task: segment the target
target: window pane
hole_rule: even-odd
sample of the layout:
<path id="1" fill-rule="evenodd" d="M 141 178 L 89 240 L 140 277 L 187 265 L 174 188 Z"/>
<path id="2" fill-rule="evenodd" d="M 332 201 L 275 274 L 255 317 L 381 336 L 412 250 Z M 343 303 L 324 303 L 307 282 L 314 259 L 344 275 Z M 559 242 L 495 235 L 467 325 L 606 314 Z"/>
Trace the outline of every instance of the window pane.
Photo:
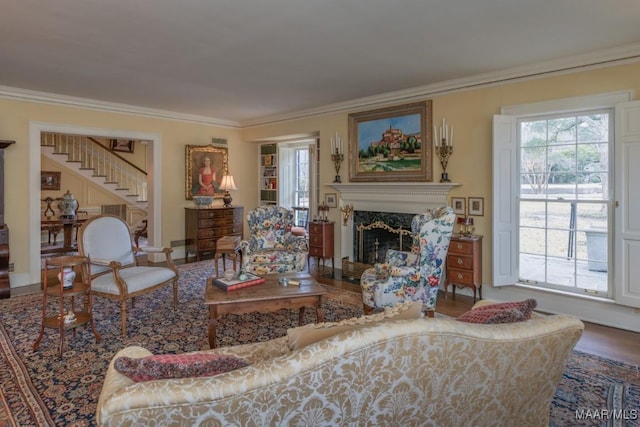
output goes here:
<path id="1" fill-rule="evenodd" d="M 546 120 L 540 120 L 542 121 L 526 122 L 521 123 L 521 147 L 539 146 L 546 145 Z"/>
<path id="2" fill-rule="evenodd" d="M 521 173 L 539 173 L 547 171 L 546 162 L 546 148 L 544 147 L 532 146 L 534 147 L 523 147 L 521 150 Z"/>
<path id="3" fill-rule="evenodd" d="M 544 228 L 546 225 L 546 206 L 544 202 L 520 201 L 520 225 L 524 227 L 533 227 Z"/>
<path id="4" fill-rule="evenodd" d="M 561 144 L 575 142 L 576 140 L 576 121 L 574 117 L 566 118 L 553 119 L 548 121 L 549 133 L 548 139 L 550 144 Z"/>
<path id="5" fill-rule="evenodd" d="M 607 142 L 609 133 L 609 114 L 594 114 L 596 115 L 580 116 L 577 118 L 578 134 L 578 143 L 591 142 Z"/>
<path id="6" fill-rule="evenodd" d="M 545 230 L 543 229 L 530 228 L 526 227 L 520 227 L 520 252 L 529 254 L 530 255 L 545 255 L 546 250 L 545 247 Z"/>

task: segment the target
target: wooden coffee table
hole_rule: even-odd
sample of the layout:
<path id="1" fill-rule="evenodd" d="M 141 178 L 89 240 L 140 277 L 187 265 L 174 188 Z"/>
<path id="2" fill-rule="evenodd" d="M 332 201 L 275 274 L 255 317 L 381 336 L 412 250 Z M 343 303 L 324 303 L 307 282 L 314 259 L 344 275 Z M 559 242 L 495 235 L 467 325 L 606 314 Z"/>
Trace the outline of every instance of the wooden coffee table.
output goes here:
<path id="1" fill-rule="evenodd" d="M 305 306 L 315 307 L 318 322 L 324 322 L 322 307 L 326 291 L 316 280 L 307 273 L 286 273 L 288 274 L 265 275 L 266 283 L 230 291 L 225 291 L 213 285 L 211 277 L 207 281 L 205 304 L 209 306 L 209 321 L 208 334 L 210 348 L 216 348 L 216 329 L 219 319 L 227 313 L 242 314 L 254 312 L 273 312 L 282 309 L 299 309 L 299 325 L 302 325 Z M 300 286 L 290 285 L 286 287 L 279 284 L 278 280 L 284 277 L 300 281 Z"/>

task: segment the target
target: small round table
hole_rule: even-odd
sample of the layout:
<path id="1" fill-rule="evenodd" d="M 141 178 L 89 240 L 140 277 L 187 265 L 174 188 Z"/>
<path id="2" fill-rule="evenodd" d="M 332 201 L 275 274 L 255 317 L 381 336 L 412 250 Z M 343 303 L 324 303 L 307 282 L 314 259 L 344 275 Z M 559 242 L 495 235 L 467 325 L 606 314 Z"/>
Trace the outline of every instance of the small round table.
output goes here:
<path id="1" fill-rule="evenodd" d="M 89 258 L 81 256 L 64 256 L 45 259 L 45 272 L 49 270 L 49 265 L 59 269 L 59 284 L 48 284 L 48 274 L 44 274 L 43 287 L 43 299 L 42 322 L 40 334 L 33 346 L 37 350 L 44 335 L 45 327 L 59 330 L 60 336 L 59 353 L 61 357 L 64 349 L 64 338 L 66 330 L 89 324 L 97 342 L 102 340 L 95 328 L 92 313 L 91 275 Z M 59 298 L 60 303 L 58 312 L 47 313 L 47 297 L 54 297 Z M 75 298 L 85 296 L 84 306 L 76 311 Z M 66 306 L 65 301 L 68 297 L 71 301 L 69 313 L 65 313 Z M 70 275 L 71 279 L 67 282 L 69 286 L 65 287 L 65 277 Z"/>
<path id="2" fill-rule="evenodd" d="M 226 264 L 226 255 L 233 255 L 233 266 L 236 271 L 236 258 L 239 253 L 241 257 L 240 249 L 239 248 L 241 239 L 240 236 L 224 236 L 216 241 L 216 247 L 214 255 L 214 260 L 216 271 L 216 276 L 221 278 L 219 271 L 218 263 L 218 259 L 222 256 L 223 264 L 223 272 Z"/>

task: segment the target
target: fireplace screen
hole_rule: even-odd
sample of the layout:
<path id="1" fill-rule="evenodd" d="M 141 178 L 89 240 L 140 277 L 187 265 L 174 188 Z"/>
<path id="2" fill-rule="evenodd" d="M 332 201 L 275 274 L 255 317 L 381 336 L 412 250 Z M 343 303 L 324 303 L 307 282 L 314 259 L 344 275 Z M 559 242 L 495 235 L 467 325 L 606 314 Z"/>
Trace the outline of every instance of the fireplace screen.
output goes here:
<path id="1" fill-rule="evenodd" d="M 415 214 L 374 212 L 366 211 L 356 211 L 354 214 L 354 224 L 358 224 L 354 227 L 354 260 L 357 262 L 372 265 L 377 262 L 383 262 L 388 249 L 394 249 L 406 251 L 410 251 L 412 243 L 411 222 Z"/>

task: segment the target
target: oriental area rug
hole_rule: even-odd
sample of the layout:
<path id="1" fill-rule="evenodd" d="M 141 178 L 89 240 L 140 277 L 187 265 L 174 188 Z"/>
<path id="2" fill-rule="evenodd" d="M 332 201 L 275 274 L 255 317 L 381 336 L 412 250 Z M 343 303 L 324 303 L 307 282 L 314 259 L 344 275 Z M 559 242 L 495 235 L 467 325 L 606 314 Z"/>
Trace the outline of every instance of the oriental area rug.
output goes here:
<path id="1" fill-rule="evenodd" d="M 172 309 L 172 288 L 168 286 L 154 293 L 137 298 L 135 308 L 129 308 L 127 338 L 120 336 L 120 311 L 117 303 L 103 298 L 94 298 L 94 315 L 97 329 L 103 339 L 97 344 L 89 328 L 80 328 L 67 336 L 67 348 L 62 357 L 58 355 L 58 331 L 47 330 L 38 350 L 33 350 L 33 344 L 39 333 L 41 323 L 42 297 L 38 294 L 20 296 L 0 301 L 0 426 L 95 426 L 95 410 L 108 364 L 118 350 L 136 344 L 146 348 L 155 354 L 187 352 L 208 349 L 207 329 L 208 314 L 204 304 L 204 291 L 207 278 L 214 275 L 214 267 L 211 261 L 180 265 L 179 308 L 175 313 Z M 637 367 L 574 351 L 566 368 L 551 406 L 551 426 L 609 425 L 597 411 L 640 408 L 640 375 Z M 218 326 L 217 340 L 219 347 L 266 340 L 286 335 L 286 329 L 298 325 L 298 312 L 291 310 L 281 310 L 274 313 L 258 313 L 225 316 Z M 361 295 L 327 286 L 327 299 L 324 307 L 325 321 L 335 321 L 362 315 Z M 621 420 L 610 425 L 631 426 L 640 425 L 639 420 Z M 306 310 L 304 323 L 316 322 L 315 311 Z M 581 420 L 576 419 L 576 411 L 580 412 Z"/>

